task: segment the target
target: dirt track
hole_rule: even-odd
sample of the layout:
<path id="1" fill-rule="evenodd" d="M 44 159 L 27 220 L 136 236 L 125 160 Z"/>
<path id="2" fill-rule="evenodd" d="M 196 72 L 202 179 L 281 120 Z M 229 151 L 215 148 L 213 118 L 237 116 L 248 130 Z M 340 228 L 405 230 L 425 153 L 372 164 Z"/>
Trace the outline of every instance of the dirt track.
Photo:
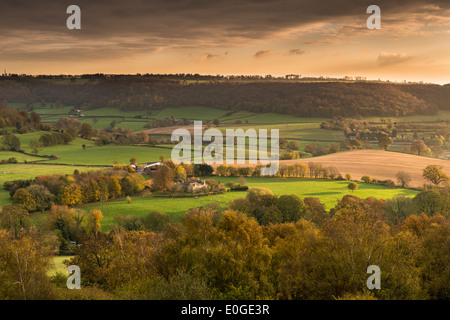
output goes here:
<path id="1" fill-rule="evenodd" d="M 385 180 L 390 179 L 396 182 L 395 176 L 397 172 L 402 171 L 408 172 L 411 176 L 412 180 L 409 185 L 413 187 L 421 187 L 426 182 L 422 177 L 422 170 L 428 165 L 434 164 L 443 166 L 444 172 L 450 176 L 450 161 L 412 155 L 408 154 L 375 150 L 358 150 L 356 151 L 343 152 L 314 158 L 293 160 L 281 160 L 279 165 L 290 165 L 300 162 L 306 163 L 311 162 L 320 163 L 324 166 L 331 167 L 336 167 L 342 175 L 350 173 L 353 179 L 358 180 L 364 175 L 368 175 L 375 179 Z"/>

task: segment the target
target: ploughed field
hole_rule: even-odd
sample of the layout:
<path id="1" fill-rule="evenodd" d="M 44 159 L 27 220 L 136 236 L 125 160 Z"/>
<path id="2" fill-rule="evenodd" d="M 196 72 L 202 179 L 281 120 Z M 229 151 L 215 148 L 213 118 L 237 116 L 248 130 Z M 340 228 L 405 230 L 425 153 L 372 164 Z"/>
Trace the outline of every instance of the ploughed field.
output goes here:
<path id="1" fill-rule="evenodd" d="M 374 179 L 383 180 L 390 179 L 396 181 L 395 175 L 400 171 L 404 171 L 410 174 L 412 179 L 410 183 L 410 187 L 421 187 L 426 182 L 422 176 L 423 169 L 429 165 L 441 165 L 446 174 L 450 175 L 450 162 L 445 160 L 419 156 L 408 154 L 395 152 L 391 152 L 379 150 L 356 150 L 358 151 L 345 152 L 327 155 L 322 157 L 317 157 L 301 161 L 305 163 L 312 162 L 320 163 L 325 166 L 335 166 L 343 174 L 350 173 L 354 179 L 359 179 L 364 175 L 370 176 Z M 293 160 L 288 160 L 281 163 L 288 163 Z"/>
<path id="2" fill-rule="evenodd" d="M 450 176 L 450 161 L 402 153 L 377 150 L 356 150 L 354 151 L 342 152 L 313 158 L 289 160 L 280 160 L 280 166 L 285 165 L 292 165 L 301 162 L 307 164 L 310 162 L 319 163 L 326 167 L 336 167 L 342 175 L 350 173 L 353 179 L 358 180 L 365 175 L 369 175 L 372 179 L 383 180 L 391 179 L 396 183 L 396 174 L 400 171 L 404 171 L 410 174 L 412 179 L 409 186 L 414 187 L 421 187 L 426 182 L 422 176 L 423 169 L 428 165 L 438 165 L 442 166 L 445 173 Z"/>

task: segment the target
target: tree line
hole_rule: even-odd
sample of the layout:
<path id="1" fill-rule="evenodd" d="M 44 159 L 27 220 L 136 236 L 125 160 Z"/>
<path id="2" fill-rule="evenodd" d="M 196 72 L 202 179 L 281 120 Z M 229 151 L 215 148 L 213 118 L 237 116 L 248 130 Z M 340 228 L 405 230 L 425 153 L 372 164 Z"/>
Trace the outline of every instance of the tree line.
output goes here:
<path id="1" fill-rule="evenodd" d="M 143 192 L 147 185 L 142 175 L 134 173 L 134 169 L 127 165 L 115 165 L 114 169 L 100 170 L 85 172 L 79 172 L 77 169 L 73 174 L 61 175 L 43 175 L 30 180 L 20 180 L 8 181 L 4 183 L 4 189 L 8 191 L 13 201 L 13 205 L 19 205 L 29 212 L 41 212 L 50 209 L 53 204 L 64 205 L 71 207 L 79 206 L 83 204 L 101 201 L 104 202 L 126 196 L 132 196 Z"/>

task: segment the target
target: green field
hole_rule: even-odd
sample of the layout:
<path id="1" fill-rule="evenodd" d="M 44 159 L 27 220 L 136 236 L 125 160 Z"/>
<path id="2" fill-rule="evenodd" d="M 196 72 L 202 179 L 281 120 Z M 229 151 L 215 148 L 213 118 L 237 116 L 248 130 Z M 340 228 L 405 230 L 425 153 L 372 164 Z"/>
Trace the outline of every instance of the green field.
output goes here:
<path id="1" fill-rule="evenodd" d="M 289 123 L 317 123 L 319 124 L 327 120 L 326 118 L 307 118 L 297 117 L 289 115 L 272 113 L 265 113 L 261 114 L 246 112 L 237 112 L 230 116 L 222 118 L 222 123 L 236 123 L 236 121 L 241 121 L 241 123 L 250 124 L 266 124 Z"/>
<path id="2" fill-rule="evenodd" d="M 121 163 L 129 163 L 129 159 L 135 157 L 142 163 L 158 161 L 162 153 L 166 158 L 170 158 L 171 152 L 171 148 L 164 148 L 140 146 L 119 146 L 113 145 L 97 146 L 93 141 L 79 138 L 66 145 L 57 145 L 43 148 L 38 154 L 41 155 L 57 155 L 61 159 L 49 160 L 42 158 L 25 155 L 20 153 L 7 152 L 0 152 L 0 160 L 9 158 L 15 156 L 18 161 L 29 160 L 44 160 L 48 163 L 58 164 L 81 165 L 112 165 L 116 162 Z M 35 132 L 25 134 L 17 135 L 21 142 L 21 146 L 26 152 L 30 152 L 29 143 L 32 139 L 37 139 L 47 132 Z M 82 144 L 87 145 L 84 151 Z"/>
<path id="3" fill-rule="evenodd" d="M 12 158 L 16 158 L 17 161 L 20 162 L 28 161 L 41 160 L 42 158 L 32 156 L 24 154 L 19 152 L 5 151 L 0 151 L 0 160 Z"/>
<path id="4" fill-rule="evenodd" d="M 382 119 L 386 120 L 390 120 L 393 122 L 430 122 L 444 120 L 450 120 L 450 110 L 439 110 L 438 114 L 436 115 L 413 115 L 409 116 L 387 117 L 370 117 L 364 118 L 364 120 L 371 121 L 379 122 Z"/>
<path id="5" fill-rule="evenodd" d="M 59 164 L 84 165 L 112 165 L 116 162 L 129 164 L 129 160 L 134 157 L 138 159 L 139 163 L 144 163 L 158 161 L 162 153 L 166 158 L 170 158 L 171 153 L 171 149 L 154 147 L 124 146 L 107 145 L 105 146 L 96 146 L 83 150 L 81 146 L 78 148 L 62 148 L 66 146 L 59 146 L 59 149 L 54 148 L 51 154 L 56 154 L 62 158 L 48 161 L 48 163 Z"/>
<path id="6" fill-rule="evenodd" d="M 155 118 L 162 119 L 172 116 L 176 118 L 186 118 L 194 120 L 211 120 L 216 119 L 221 117 L 229 111 L 217 109 L 204 107 L 192 107 L 174 108 L 166 108 L 161 110 L 155 114 Z"/>
<path id="7" fill-rule="evenodd" d="M 121 117 L 129 118 L 133 118 L 136 116 L 144 115 L 147 116 L 145 111 L 124 111 L 114 108 L 98 108 L 100 109 L 95 109 L 83 111 L 82 114 L 88 117 L 112 117 L 123 118 Z"/>
<path id="8" fill-rule="evenodd" d="M 399 195 L 411 197 L 415 196 L 419 192 L 414 190 L 397 188 L 392 189 L 377 185 L 360 183 L 357 191 L 351 192 L 347 189 L 348 182 L 344 181 L 331 181 L 288 178 L 290 179 L 276 178 L 256 178 L 246 178 L 249 187 L 265 187 L 271 189 L 276 195 L 291 194 L 295 194 L 302 198 L 309 197 L 318 197 L 328 210 L 332 208 L 344 195 L 351 194 L 363 198 L 371 197 L 387 199 Z M 125 199 L 109 203 L 88 205 L 82 208 L 86 210 L 99 209 L 103 212 L 104 218 L 102 222 L 103 231 L 109 231 L 113 222 L 114 215 L 123 214 L 144 217 L 151 211 L 156 210 L 164 212 L 168 214 L 176 221 L 189 209 L 195 207 L 205 205 L 214 201 L 224 207 L 225 207 L 229 201 L 239 198 L 244 198 L 247 192 L 227 192 L 226 194 L 194 198 L 176 198 L 150 197 L 146 198 L 138 197 L 133 198 L 130 205 Z M 230 181 L 237 182 L 237 178 L 227 177 L 216 178 L 222 183 Z"/>
<path id="9" fill-rule="evenodd" d="M 68 151 L 81 150 L 82 152 L 82 145 L 85 144 L 89 148 L 96 146 L 93 141 L 80 138 L 76 138 L 70 143 L 66 145 L 57 145 L 53 146 L 45 147 L 37 154 L 40 155 L 59 155 L 63 154 Z M 40 136 L 49 132 L 34 132 L 18 135 L 17 136 L 21 142 L 21 148 L 25 151 L 31 153 L 31 149 L 29 146 L 30 141 L 33 139 L 39 139 Z"/>
<path id="10" fill-rule="evenodd" d="M 29 144 L 31 140 L 37 139 L 38 140 L 42 135 L 47 134 L 50 132 L 38 131 L 40 132 L 33 132 L 17 135 L 17 136 L 20 140 L 21 145 L 21 149 L 25 150 L 27 152 L 31 152 L 31 149 L 29 148 Z M 40 152 L 40 154 L 44 154 L 46 153 Z"/>
<path id="11" fill-rule="evenodd" d="M 318 141 L 339 142 L 344 139 L 343 133 L 339 131 L 320 129 L 320 123 L 313 122 L 311 123 L 293 123 L 264 125 L 258 124 L 253 125 L 245 124 L 225 125 L 218 127 L 225 136 L 226 129 L 237 129 L 241 128 L 245 131 L 249 129 L 254 129 L 258 132 L 261 129 L 266 129 L 269 135 L 271 129 L 278 129 L 280 138 L 300 140 L 313 142 Z"/>

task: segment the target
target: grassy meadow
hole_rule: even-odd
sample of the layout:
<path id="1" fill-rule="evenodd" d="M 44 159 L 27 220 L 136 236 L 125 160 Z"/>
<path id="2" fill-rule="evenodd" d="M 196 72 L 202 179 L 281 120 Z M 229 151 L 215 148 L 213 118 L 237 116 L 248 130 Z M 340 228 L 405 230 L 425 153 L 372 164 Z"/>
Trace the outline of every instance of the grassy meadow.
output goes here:
<path id="1" fill-rule="evenodd" d="M 82 148 L 69 148 L 56 153 L 61 158 L 48 161 L 48 163 L 59 164 L 84 165 L 112 165 L 115 163 L 123 163 L 130 164 L 129 160 L 134 157 L 137 158 L 140 163 L 159 161 L 160 156 L 163 154 L 166 158 L 170 158 L 171 153 L 171 149 L 166 148 L 135 146 L 121 146 L 108 145 L 104 146 L 87 147 L 84 151 Z"/>
<path id="2" fill-rule="evenodd" d="M 358 190 L 354 192 L 349 191 L 347 187 L 348 181 L 333 181 L 309 179 L 283 178 L 250 177 L 246 178 L 249 188 L 256 187 L 263 187 L 271 189 L 275 195 L 294 194 L 302 198 L 309 197 L 315 197 L 320 198 L 321 202 L 325 205 L 327 210 L 332 209 L 343 196 L 350 194 L 363 198 L 373 197 L 380 199 L 388 199 L 398 195 L 403 195 L 409 197 L 415 196 L 418 192 L 414 190 L 398 188 L 388 188 L 378 185 L 364 183 L 360 182 Z M 100 204 L 100 203 L 83 206 L 84 210 L 100 209 L 103 213 L 104 217 L 102 223 L 103 231 L 109 231 L 114 221 L 114 216 L 118 214 L 131 215 L 139 217 L 144 217 L 151 211 L 157 210 L 167 213 L 176 221 L 188 210 L 195 207 L 202 206 L 212 202 L 216 202 L 224 208 L 229 201 L 239 198 L 245 198 L 247 192 L 227 192 L 225 194 L 194 198 L 194 197 L 185 198 L 157 197 L 134 197 L 129 204 L 126 199 Z M 230 181 L 237 183 L 238 178 L 232 177 L 214 177 L 223 184 Z"/>

